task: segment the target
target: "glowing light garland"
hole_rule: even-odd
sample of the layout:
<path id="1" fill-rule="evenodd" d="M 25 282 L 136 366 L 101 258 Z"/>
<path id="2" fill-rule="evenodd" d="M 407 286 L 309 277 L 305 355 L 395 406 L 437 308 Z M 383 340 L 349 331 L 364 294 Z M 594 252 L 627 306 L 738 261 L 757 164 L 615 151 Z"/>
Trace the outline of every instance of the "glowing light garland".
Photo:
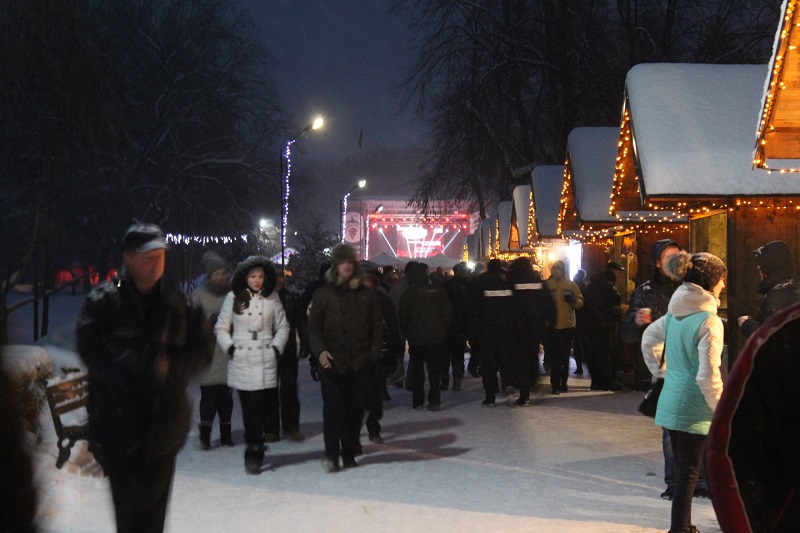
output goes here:
<path id="1" fill-rule="evenodd" d="M 205 235 L 198 236 L 167 233 L 165 236 L 165 241 L 170 244 L 177 245 L 184 245 L 199 244 L 203 246 L 210 244 L 230 244 L 239 241 L 247 243 L 248 235 L 244 234 L 239 236 L 227 236 Z"/>
<path id="2" fill-rule="evenodd" d="M 281 242 L 281 250 L 285 249 L 287 240 L 286 237 L 288 221 L 288 216 L 290 189 L 291 161 L 291 146 L 297 139 L 292 139 L 286 143 L 284 152 L 285 168 L 285 172 L 283 182 L 282 211 Z"/>
<path id="3" fill-rule="evenodd" d="M 753 168 L 767 169 L 770 173 L 777 170 L 781 173 L 790 172 L 800 172 L 800 169 L 793 168 L 789 169 L 770 169 L 766 161 L 766 150 L 767 142 L 766 135 L 771 134 L 777 134 L 775 123 L 775 104 L 780 93 L 788 88 L 796 90 L 793 83 L 787 86 L 784 80 L 786 74 L 785 67 L 789 62 L 786 57 L 790 52 L 794 52 L 797 47 L 790 43 L 792 33 L 800 24 L 796 7 L 796 0 L 788 0 L 779 37 L 779 42 L 771 66 L 771 70 L 767 94 L 765 96 L 764 107 L 759 127 L 756 133 L 756 143 L 753 164 Z"/>

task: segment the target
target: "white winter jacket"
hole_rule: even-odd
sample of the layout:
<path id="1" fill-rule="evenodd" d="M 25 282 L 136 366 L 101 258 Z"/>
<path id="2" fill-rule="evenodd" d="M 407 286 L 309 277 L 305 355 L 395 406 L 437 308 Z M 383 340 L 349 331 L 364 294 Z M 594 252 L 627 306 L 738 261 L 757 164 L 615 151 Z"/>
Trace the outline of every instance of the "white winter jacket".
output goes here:
<path id="1" fill-rule="evenodd" d="M 234 292 L 228 293 L 221 308 L 215 329 L 218 344 L 226 353 L 230 346 L 235 346 L 234 358 L 228 362 L 228 386 L 239 390 L 252 391 L 277 387 L 277 356 L 283 352 L 288 339 L 290 327 L 278 295 L 274 291 L 266 298 L 259 293 L 252 296 L 246 309 L 240 314 L 233 313 Z"/>

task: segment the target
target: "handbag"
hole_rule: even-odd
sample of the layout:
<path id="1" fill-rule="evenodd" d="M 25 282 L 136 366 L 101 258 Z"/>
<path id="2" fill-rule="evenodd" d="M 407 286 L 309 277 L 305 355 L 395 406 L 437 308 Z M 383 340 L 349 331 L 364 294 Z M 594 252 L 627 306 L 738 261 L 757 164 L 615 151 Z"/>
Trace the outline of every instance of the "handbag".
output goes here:
<path id="1" fill-rule="evenodd" d="M 659 396 L 663 388 L 664 382 L 664 378 L 658 378 L 649 391 L 645 395 L 638 408 L 638 411 L 642 414 L 649 417 L 654 418 L 656 414 Z"/>
<path id="2" fill-rule="evenodd" d="M 664 385 L 664 378 L 658 378 L 652 387 L 645 395 L 638 407 L 638 411 L 642 414 L 649 417 L 654 418 L 656 414 L 659 398 Z M 659 369 L 662 369 L 664 365 L 666 352 L 666 340 L 665 345 L 659 364 Z M 666 329 L 665 331 L 665 339 L 666 337 Z"/>

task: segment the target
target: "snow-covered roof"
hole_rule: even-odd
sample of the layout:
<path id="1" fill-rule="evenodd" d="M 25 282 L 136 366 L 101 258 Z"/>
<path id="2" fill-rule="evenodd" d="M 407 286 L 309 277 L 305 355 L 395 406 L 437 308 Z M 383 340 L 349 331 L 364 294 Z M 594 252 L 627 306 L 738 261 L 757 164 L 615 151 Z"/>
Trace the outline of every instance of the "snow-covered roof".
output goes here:
<path id="1" fill-rule="evenodd" d="M 562 192 L 564 165 L 539 165 L 532 172 L 532 184 L 534 200 L 535 217 L 540 238 L 553 238 L 558 236 L 558 218 L 560 210 L 561 190 Z"/>
<path id="2" fill-rule="evenodd" d="M 479 253 L 485 257 L 488 256 L 491 249 L 492 241 L 493 226 L 494 222 L 492 217 L 483 220 L 480 229 L 480 242 Z"/>
<path id="3" fill-rule="evenodd" d="M 642 64 L 632 67 L 627 76 L 626 85 L 633 132 L 644 194 L 650 197 L 796 195 L 800 193 L 800 178 L 789 174 L 772 173 L 752 167 L 753 126 L 758 118 L 763 81 L 767 73 L 767 65 L 651 64 Z"/>
<path id="4" fill-rule="evenodd" d="M 758 126 L 753 153 L 753 164 L 760 168 L 780 169 L 796 171 L 800 168 L 800 131 L 800 114 L 797 109 L 800 102 L 800 92 L 793 81 L 797 79 L 800 62 L 800 33 L 797 29 L 800 13 L 796 8 L 796 1 L 789 2 L 784 0 L 773 45 L 773 52 L 763 87 Z"/>
<path id="5" fill-rule="evenodd" d="M 503 201 L 498 204 L 499 237 L 499 248 L 501 252 L 506 252 L 509 250 L 510 230 L 512 206 L 512 201 Z"/>
<path id="6" fill-rule="evenodd" d="M 528 226 L 530 203 L 531 185 L 519 186 L 515 188 L 512 195 L 514 212 L 516 216 L 516 222 L 520 249 L 529 246 L 528 239 Z"/>
<path id="7" fill-rule="evenodd" d="M 613 183 L 620 132 L 619 127 L 577 127 L 570 132 L 567 143 L 567 157 L 571 170 L 575 206 L 581 221 L 602 222 L 618 222 L 617 218 L 609 213 L 609 206 Z"/>

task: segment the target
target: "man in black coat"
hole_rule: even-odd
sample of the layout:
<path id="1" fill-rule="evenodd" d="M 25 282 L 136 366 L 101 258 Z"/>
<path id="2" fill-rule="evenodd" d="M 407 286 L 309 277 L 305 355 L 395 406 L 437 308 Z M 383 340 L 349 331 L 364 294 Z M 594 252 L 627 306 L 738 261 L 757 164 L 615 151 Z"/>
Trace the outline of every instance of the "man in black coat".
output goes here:
<path id="1" fill-rule="evenodd" d="M 494 407 L 498 388 L 497 379 L 498 370 L 505 381 L 511 378 L 509 360 L 513 316 L 513 288 L 507 277 L 502 261 L 493 259 L 488 262 L 486 271 L 478 277 L 475 284 L 477 301 L 476 312 L 476 322 L 481 349 L 481 374 L 485 396 L 482 406 Z M 502 385 L 511 385 L 509 382 Z"/>
<path id="2" fill-rule="evenodd" d="M 587 362 L 592 379 L 590 389 L 595 390 L 616 391 L 622 388 L 616 382 L 616 374 L 614 364 L 614 338 L 616 334 L 616 326 L 619 321 L 621 297 L 615 286 L 616 277 L 612 268 L 607 268 L 602 271 L 591 275 L 590 283 L 585 289 L 584 295 L 586 304 L 584 318 L 591 354 Z"/>
<path id="3" fill-rule="evenodd" d="M 89 372 L 89 398 L 88 402 L 90 447 L 110 479 L 118 532 L 159 532 L 163 529 L 177 454 L 184 443 L 191 420 L 191 407 L 185 391 L 190 377 L 210 364 L 213 355 L 214 337 L 201 309 L 188 306 L 185 296 L 177 290 L 166 290 L 162 283 L 165 261 L 165 239 L 159 227 L 151 224 L 134 224 L 124 235 L 124 265 L 120 279 L 96 287 L 87 297 L 77 320 L 77 349 Z"/>
<path id="4" fill-rule="evenodd" d="M 453 391 L 460 391 L 462 379 L 465 371 L 464 362 L 469 326 L 469 297 L 470 271 L 466 263 L 460 262 L 453 267 L 454 275 L 443 282 L 441 286 L 446 292 L 453 311 L 453 319 L 448 329 L 445 350 L 446 355 L 440 375 L 442 383 L 442 389 L 447 390 L 449 386 L 449 372 L 452 365 Z"/>
<path id="5" fill-rule="evenodd" d="M 794 279 L 794 263 L 791 250 L 784 241 L 773 241 L 754 251 L 758 269 L 761 275 L 761 280 L 758 287 L 758 292 L 765 295 L 755 316 L 743 316 L 738 318 L 738 323 L 742 334 L 748 337 L 777 311 L 800 301 L 800 284 Z"/>

